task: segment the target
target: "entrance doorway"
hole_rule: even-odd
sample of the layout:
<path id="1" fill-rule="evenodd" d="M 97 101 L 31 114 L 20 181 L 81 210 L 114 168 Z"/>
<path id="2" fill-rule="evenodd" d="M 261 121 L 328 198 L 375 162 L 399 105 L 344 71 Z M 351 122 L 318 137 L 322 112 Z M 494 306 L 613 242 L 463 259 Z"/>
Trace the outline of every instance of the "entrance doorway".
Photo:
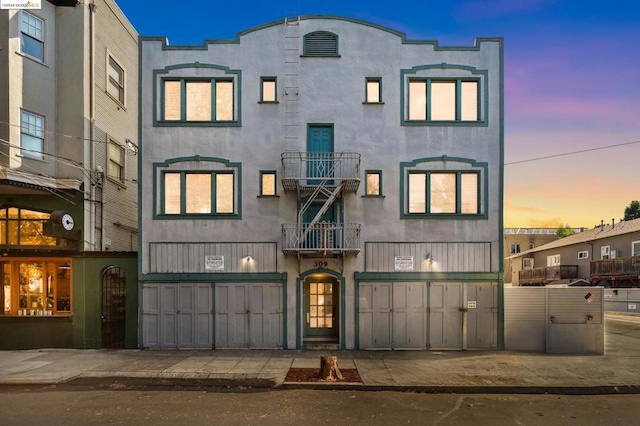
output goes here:
<path id="1" fill-rule="evenodd" d="M 338 342 L 339 306 L 339 286 L 338 282 L 334 277 L 327 275 L 315 275 L 306 279 L 304 283 L 303 297 L 304 313 L 304 341 Z"/>
<path id="2" fill-rule="evenodd" d="M 121 268 L 114 266 L 106 268 L 102 275 L 102 348 L 125 348 L 126 302 L 126 279 L 124 271 Z"/>

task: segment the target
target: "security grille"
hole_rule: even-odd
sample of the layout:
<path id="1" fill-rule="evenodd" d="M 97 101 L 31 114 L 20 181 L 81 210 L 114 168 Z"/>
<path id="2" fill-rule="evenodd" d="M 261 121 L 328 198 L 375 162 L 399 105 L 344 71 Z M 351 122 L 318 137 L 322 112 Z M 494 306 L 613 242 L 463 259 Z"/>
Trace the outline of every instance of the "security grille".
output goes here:
<path id="1" fill-rule="evenodd" d="M 102 346 L 105 348 L 124 348 L 125 344 L 126 295 L 126 278 L 124 272 L 121 268 L 114 266 L 106 268 L 102 275 Z"/>

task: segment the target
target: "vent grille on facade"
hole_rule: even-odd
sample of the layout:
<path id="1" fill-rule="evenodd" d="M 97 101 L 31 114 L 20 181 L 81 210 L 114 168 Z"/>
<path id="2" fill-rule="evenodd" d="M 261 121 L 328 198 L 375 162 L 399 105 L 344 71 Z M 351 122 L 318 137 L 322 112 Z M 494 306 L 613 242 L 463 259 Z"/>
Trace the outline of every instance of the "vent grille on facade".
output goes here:
<path id="1" fill-rule="evenodd" d="M 332 33 L 323 31 L 310 33 L 304 36 L 304 40 L 303 55 L 308 56 L 338 56 L 338 36 Z"/>

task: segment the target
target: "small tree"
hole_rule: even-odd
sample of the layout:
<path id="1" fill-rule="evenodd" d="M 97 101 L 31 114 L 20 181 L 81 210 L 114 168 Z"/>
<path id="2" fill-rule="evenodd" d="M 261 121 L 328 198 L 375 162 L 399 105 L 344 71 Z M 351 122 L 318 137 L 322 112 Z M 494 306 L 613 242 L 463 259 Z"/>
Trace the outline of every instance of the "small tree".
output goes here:
<path id="1" fill-rule="evenodd" d="M 630 205 L 625 208 L 624 213 L 624 220 L 631 220 L 640 218 L 640 201 L 636 200 L 632 201 L 631 201 Z"/>
<path id="2" fill-rule="evenodd" d="M 559 238 L 562 238 L 575 234 L 575 231 L 567 224 L 565 225 L 561 225 L 557 228 L 555 232 L 555 236 Z"/>

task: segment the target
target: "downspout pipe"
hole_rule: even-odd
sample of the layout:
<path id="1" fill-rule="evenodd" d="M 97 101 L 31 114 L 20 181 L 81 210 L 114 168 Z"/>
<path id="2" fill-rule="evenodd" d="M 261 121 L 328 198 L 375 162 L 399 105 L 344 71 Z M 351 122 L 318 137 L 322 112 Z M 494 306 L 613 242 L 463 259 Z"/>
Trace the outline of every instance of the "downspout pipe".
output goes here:
<path id="1" fill-rule="evenodd" d="M 95 168 L 96 164 L 95 153 L 95 82 L 95 14 L 97 7 L 93 0 L 88 5 L 90 15 L 89 20 L 89 86 L 90 118 L 89 155 L 90 172 L 89 199 L 90 211 L 89 228 L 89 240 L 87 249 L 92 251 L 97 249 L 95 230 L 96 226 L 96 208 L 95 197 L 96 193 L 95 186 Z"/>

